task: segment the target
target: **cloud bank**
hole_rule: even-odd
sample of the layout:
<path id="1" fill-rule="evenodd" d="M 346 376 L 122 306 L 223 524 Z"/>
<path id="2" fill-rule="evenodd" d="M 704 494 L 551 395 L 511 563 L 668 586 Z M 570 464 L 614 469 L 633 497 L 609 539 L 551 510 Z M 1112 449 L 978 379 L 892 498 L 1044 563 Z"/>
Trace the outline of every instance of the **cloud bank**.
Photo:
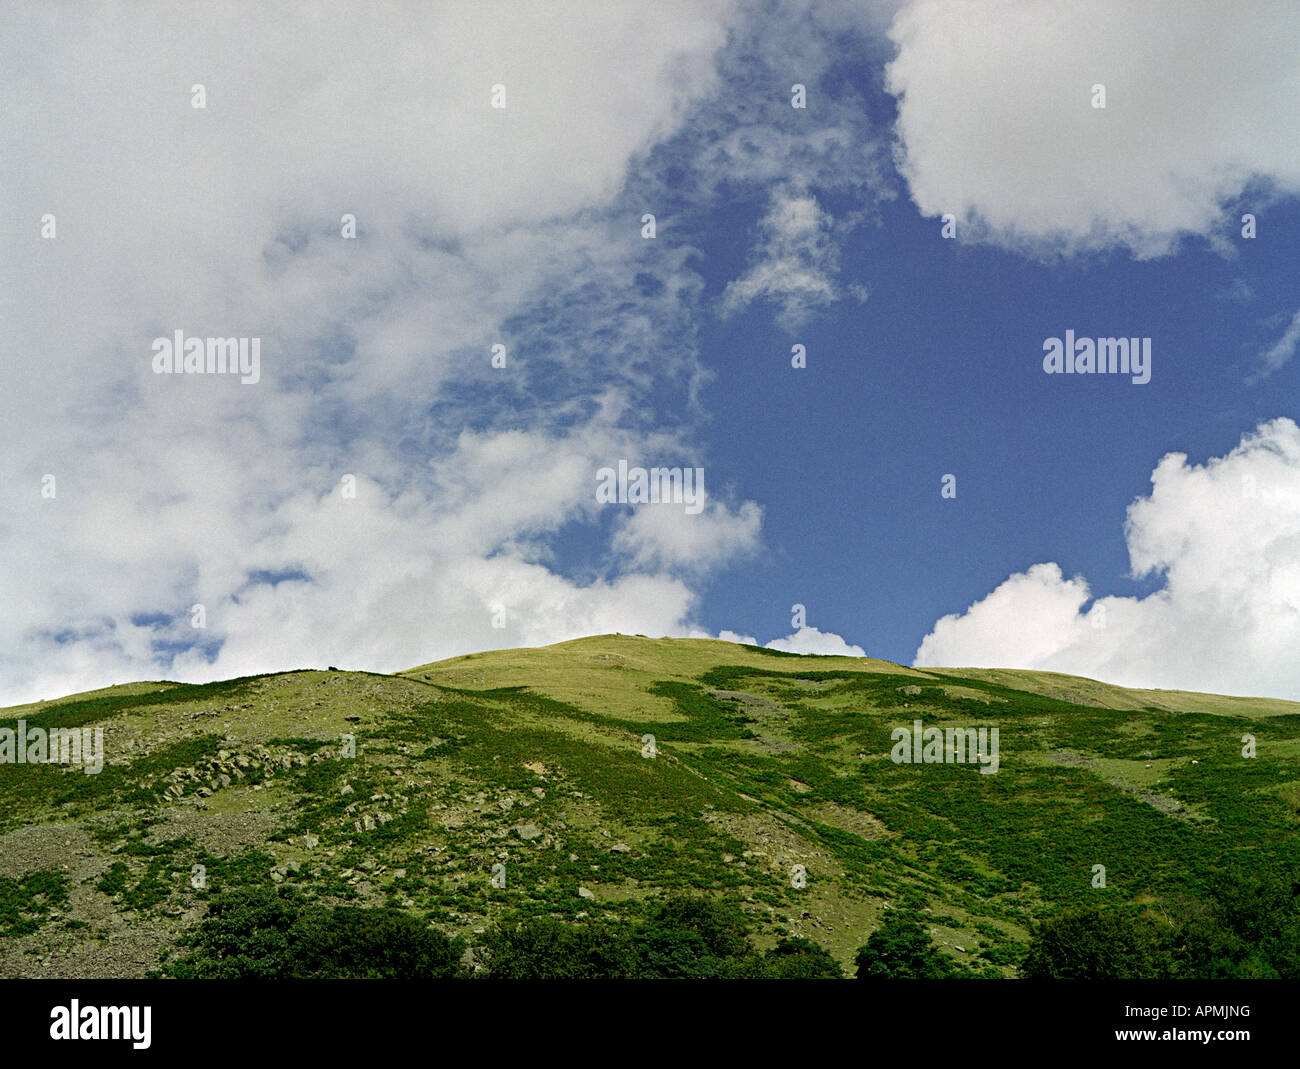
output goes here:
<path id="1" fill-rule="evenodd" d="M 942 617 L 919 645 L 914 666 L 1009 667 L 1067 672 L 1127 685 L 1300 699 L 1300 496 L 1300 427 L 1288 418 L 1263 423 L 1227 455 L 1194 466 L 1183 453 L 1169 453 L 1151 474 L 1152 491 L 1129 506 L 1125 528 L 1133 575 L 1162 577 L 1162 588 L 1145 597 L 1092 596 L 1085 578 L 1065 578 L 1056 563 L 1039 563 L 1011 577 L 962 613 Z"/>

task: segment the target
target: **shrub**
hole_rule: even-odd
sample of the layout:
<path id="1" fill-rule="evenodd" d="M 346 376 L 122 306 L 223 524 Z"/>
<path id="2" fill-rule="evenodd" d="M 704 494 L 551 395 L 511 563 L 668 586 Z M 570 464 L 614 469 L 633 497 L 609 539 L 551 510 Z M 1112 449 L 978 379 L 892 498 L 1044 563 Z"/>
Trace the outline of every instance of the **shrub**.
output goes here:
<path id="1" fill-rule="evenodd" d="M 589 924 L 571 924 L 549 918 L 534 918 L 521 923 L 496 925 L 485 938 L 484 948 L 488 973 L 493 978 L 520 979 L 603 979 L 627 977 L 633 972 L 633 961 L 629 941 L 623 932 L 614 928 Z"/>

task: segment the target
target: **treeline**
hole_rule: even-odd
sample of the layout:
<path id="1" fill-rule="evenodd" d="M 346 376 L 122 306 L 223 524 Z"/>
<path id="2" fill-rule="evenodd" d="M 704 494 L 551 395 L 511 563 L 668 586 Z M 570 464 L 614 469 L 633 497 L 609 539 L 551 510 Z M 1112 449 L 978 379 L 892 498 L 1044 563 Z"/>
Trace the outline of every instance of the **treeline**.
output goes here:
<path id="1" fill-rule="evenodd" d="M 297 889 L 282 886 L 241 889 L 218 896 L 194 934 L 183 942 L 187 952 L 160 972 L 172 978 L 353 979 L 439 979 L 469 976 L 464 939 L 451 939 L 413 915 L 391 908 L 329 907 L 306 899 Z M 651 917 L 630 927 L 605 923 L 576 924 L 538 917 L 499 924 L 487 932 L 475 950 L 482 974 L 495 978 L 552 979 L 649 978 L 841 978 L 840 964 L 823 948 L 806 939 L 791 938 L 762 953 L 751 944 L 743 917 L 722 905 L 703 898 L 671 897 Z"/>
<path id="2" fill-rule="evenodd" d="M 296 888 L 268 886 L 236 890 L 217 896 L 194 934 L 182 941 L 185 953 L 159 972 L 173 978 L 238 979 L 383 978 L 438 979 L 469 976 L 464 939 L 450 939 L 417 917 L 393 908 L 330 907 L 307 899 Z M 845 972 L 826 949 L 804 938 L 786 938 L 762 952 L 752 944 L 746 921 L 739 912 L 705 897 L 669 896 L 648 918 L 629 925 L 604 922 L 572 923 L 544 917 L 510 920 L 492 927 L 473 950 L 481 976 L 508 979 L 839 979 Z M 866 943 L 857 958 L 859 976 L 944 976 L 961 974 L 962 968 L 936 951 L 922 925 L 897 912 Z"/>
<path id="3" fill-rule="evenodd" d="M 1222 876 L 1206 901 L 1181 897 L 1157 908 L 1097 907 L 1070 910 L 1037 926 L 1020 973 L 1023 978 L 1044 979 L 1300 979 L 1300 874 L 1270 869 Z"/>
<path id="4" fill-rule="evenodd" d="M 213 899 L 208 915 L 182 944 L 186 952 L 158 974 L 178 978 L 383 978 L 438 979 L 476 975 L 504 979 L 837 979 L 846 973 L 826 949 L 805 938 L 786 938 L 764 951 L 754 946 L 743 914 L 706 897 L 669 896 L 647 917 L 631 924 L 593 921 L 574 923 L 546 917 L 514 918 L 491 927 L 472 948 L 461 938 L 451 939 L 416 916 L 391 908 L 328 907 L 285 885 L 231 890 Z M 1179 899 L 1155 909 L 1117 906 L 1071 909 L 1036 926 L 1019 974 L 1030 979 L 1300 978 L 1300 880 L 1272 871 L 1222 879 L 1208 900 Z M 966 964 L 943 953 L 933 944 L 922 913 L 892 909 L 855 955 L 854 974 L 858 979 L 950 979 L 1000 976 L 988 962 Z"/>

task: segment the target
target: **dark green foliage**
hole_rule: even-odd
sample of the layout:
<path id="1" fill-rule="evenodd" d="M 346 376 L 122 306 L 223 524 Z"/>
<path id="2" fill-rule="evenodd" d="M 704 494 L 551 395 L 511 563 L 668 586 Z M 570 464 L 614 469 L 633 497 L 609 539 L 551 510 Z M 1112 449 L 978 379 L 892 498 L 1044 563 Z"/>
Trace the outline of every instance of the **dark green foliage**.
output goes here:
<path id="1" fill-rule="evenodd" d="M 308 901 L 295 889 L 262 887 L 232 891 L 213 900 L 209 914 L 190 941 L 193 951 L 166 969 L 167 975 L 182 978 L 217 979 L 372 979 L 439 979 L 460 975 L 458 946 L 413 916 L 391 909 L 330 908 Z"/>
<path id="2" fill-rule="evenodd" d="M 357 979 L 447 979 L 461 974 L 458 949 L 447 937 L 415 917 L 391 908 L 364 909 L 344 906 L 329 911 L 319 908 L 305 910 L 293 928 L 291 944 L 296 959 L 291 974 L 297 978 Z"/>
<path id="3" fill-rule="evenodd" d="M 735 966 L 753 953 L 743 918 L 725 906 L 709 899 L 674 896 L 666 900 L 656 913 L 633 933 L 632 942 L 637 961 L 637 976 L 645 978 L 699 978 L 733 975 Z"/>
<path id="4" fill-rule="evenodd" d="M 1300 978 L 1300 882 L 1282 870 L 1233 871 L 1217 879 L 1213 896 L 1206 903 L 1184 898 L 1175 903 L 1172 914 L 1163 914 L 1160 919 L 1143 916 L 1130 909 L 1096 907 L 1070 910 L 1036 927 L 1020 974 L 1029 978 L 1162 978 L 1231 979 Z"/>
<path id="5" fill-rule="evenodd" d="M 941 979 L 956 976 L 962 971 L 958 965 L 935 948 L 929 934 L 915 914 L 895 909 L 887 915 L 881 927 L 871 934 L 866 944 L 859 949 L 855 960 L 858 979 Z"/>
<path id="6" fill-rule="evenodd" d="M 1226 978 L 1300 978 L 1300 877 L 1274 869 L 1226 873 L 1216 881 L 1214 895 L 1207 909 L 1198 910 L 1185 920 L 1176 939 L 1175 962 L 1180 975 L 1211 979 Z"/>
<path id="7" fill-rule="evenodd" d="M 103 875 L 96 885 L 97 889 L 106 894 L 115 895 L 125 891 L 129 874 L 129 868 L 123 861 L 119 860 L 113 862 Z"/>
<path id="8" fill-rule="evenodd" d="M 809 940 L 797 937 L 790 937 L 782 940 L 764 955 L 761 976 L 767 979 L 843 979 L 843 970 L 827 950 Z"/>
<path id="9" fill-rule="evenodd" d="M 627 977 L 635 971 L 629 939 L 621 929 L 591 924 L 572 924 L 539 916 L 517 924 L 505 924 L 494 927 L 484 940 L 484 958 L 491 977 L 506 979 L 603 979 Z"/>
<path id="10" fill-rule="evenodd" d="M 500 924 L 488 933 L 482 950 L 490 977 L 510 979 L 718 979 L 770 978 L 775 979 L 838 978 L 843 973 L 828 951 L 805 939 L 786 939 L 765 954 L 759 954 L 750 942 L 745 919 L 725 905 L 707 898 L 673 895 L 666 899 L 651 916 L 629 930 L 608 924 L 572 924 L 543 916 Z"/>
<path id="11" fill-rule="evenodd" d="M 303 907 L 301 897 L 289 888 L 258 888 L 231 892 L 214 898 L 206 917 L 191 940 L 194 951 L 167 969 L 168 975 L 181 978 L 224 979 L 264 979 L 283 978 L 292 974 L 295 956 L 291 933 Z"/>
<path id="12" fill-rule="evenodd" d="M 1020 974 L 1027 979 L 1167 979 L 1173 971 L 1168 942 L 1169 930 L 1131 910 L 1084 907 L 1065 911 L 1062 915 L 1039 926 L 1035 931 Z"/>

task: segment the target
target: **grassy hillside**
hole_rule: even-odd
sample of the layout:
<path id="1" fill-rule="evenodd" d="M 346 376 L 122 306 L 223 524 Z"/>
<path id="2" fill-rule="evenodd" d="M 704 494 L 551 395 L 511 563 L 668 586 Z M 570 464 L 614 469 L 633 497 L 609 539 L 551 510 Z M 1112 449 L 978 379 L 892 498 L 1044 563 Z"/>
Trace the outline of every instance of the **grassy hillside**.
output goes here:
<path id="1" fill-rule="evenodd" d="M 494 921 L 514 911 L 565 918 L 639 918 L 670 890 L 695 890 L 734 904 L 747 914 L 760 946 L 794 934 L 821 943 L 846 965 L 889 907 L 925 910 L 940 949 L 962 960 L 1013 976 L 1033 921 L 1074 903 L 1160 903 L 1204 894 L 1213 876 L 1231 865 L 1300 865 L 1300 703 L 1128 689 L 1060 674 L 969 669 L 916 670 L 868 658 L 802 657 L 715 641 L 601 636 L 541 648 L 476 653 L 390 675 L 307 670 L 200 685 L 141 683 L 0 711 L 0 727 L 103 727 L 108 763 L 98 776 L 50 765 L 0 765 L 0 976 L 136 976 L 156 968 L 203 916 L 213 895 L 239 885 L 290 884 L 325 902 L 397 906 L 475 944 Z M 890 732 L 917 719 L 929 726 L 998 727 L 1001 768 L 991 776 L 968 764 L 894 764 Z M 1242 757 L 1242 735 L 1256 737 L 1257 757 Z M 1106 888 L 1093 888 L 1093 866 L 1106 866 Z M 357 756 L 345 756 L 346 734 L 355 735 Z"/>

